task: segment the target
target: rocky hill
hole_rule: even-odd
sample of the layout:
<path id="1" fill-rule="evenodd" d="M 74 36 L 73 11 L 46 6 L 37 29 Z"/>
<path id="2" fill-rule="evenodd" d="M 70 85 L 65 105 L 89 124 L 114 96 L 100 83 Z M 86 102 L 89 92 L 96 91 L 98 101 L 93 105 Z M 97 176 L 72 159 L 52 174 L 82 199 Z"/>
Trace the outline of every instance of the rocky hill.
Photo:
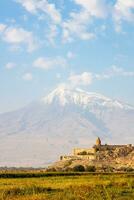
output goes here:
<path id="1" fill-rule="evenodd" d="M 134 147 L 130 148 L 128 147 L 124 147 L 118 148 L 118 147 L 112 150 L 106 150 L 96 152 L 96 159 L 92 160 L 84 159 L 84 155 L 82 160 L 82 158 L 75 159 L 71 159 L 59 161 L 48 167 L 48 171 L 54 170 L 61 171 L 69 171 L 73 170 L 74 167 L 77 166 L 81 165 L 85 167 L 85 169 L 89 166 L 93 166 L 97 169 L 96 170 L 104 171 L 102 170 L 108 171 L 109 169 L 113 169 L 113 171 L 132 169 L 134 170 Z"/>

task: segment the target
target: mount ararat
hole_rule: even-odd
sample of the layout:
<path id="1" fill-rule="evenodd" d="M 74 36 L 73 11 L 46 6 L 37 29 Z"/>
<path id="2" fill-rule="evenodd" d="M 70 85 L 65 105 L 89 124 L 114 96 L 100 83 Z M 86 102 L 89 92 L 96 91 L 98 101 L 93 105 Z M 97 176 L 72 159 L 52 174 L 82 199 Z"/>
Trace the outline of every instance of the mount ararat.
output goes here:
<path id="1" fill-rule="evenodd" d="M 125 144 L 134 143 L 134 107 L 116 100 L 111 99 L 100 94 L 87 92 L 80 89 L 70 89 L 60 86 L 49 94 L 38 101 L 16 111 L 0 114 L 0 166 L 20 166 L 27 167 L 32 166 L 36 167 L 40 166 L 44 166 L 58 159 L 61 154 L 69 153 L 70 150 L 75 147 L 88 147 L 94 144 L 96 137 L 99 136 L 104 143 Z"/>

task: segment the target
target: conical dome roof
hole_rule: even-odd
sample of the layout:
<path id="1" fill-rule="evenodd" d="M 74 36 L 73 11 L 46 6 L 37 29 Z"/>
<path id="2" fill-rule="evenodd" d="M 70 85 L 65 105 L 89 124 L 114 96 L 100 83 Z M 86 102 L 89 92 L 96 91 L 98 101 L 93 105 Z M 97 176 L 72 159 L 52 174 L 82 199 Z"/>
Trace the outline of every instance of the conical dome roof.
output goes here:
<path id="1" fill-rule="evenodd" d="M 101 141 L 99 137 L 98 137 L 96 141 L 96 145 L 98 146 L 101 145 Z"/>

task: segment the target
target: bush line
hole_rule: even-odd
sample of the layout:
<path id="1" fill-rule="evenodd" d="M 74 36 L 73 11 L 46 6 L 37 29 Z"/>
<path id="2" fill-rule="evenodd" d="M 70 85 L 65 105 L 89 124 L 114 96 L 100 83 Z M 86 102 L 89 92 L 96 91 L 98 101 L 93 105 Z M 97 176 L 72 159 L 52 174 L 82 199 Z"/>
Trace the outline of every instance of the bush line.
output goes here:
<path id="1" fill-rule="evenodd" d="M 14 178 L 12 179 L 17 178 L 36 178 L 47 177 L 62 176 L 76 176 L 91 175 L 125 175 L 130 177 L 134 177 L 134 173 L 116 173 L 106 172 L 108 173 L 102 172 L 104 173 L 96 172 L 51 172 L 47 173 L 49 172 L 39 173 L 31 173 L 27 172 L 21 173 L 20 172 L 16 173 L 11 172 L 11 173 L 6 172 L 4 173 L 0 173 L 0 178 Z"/>

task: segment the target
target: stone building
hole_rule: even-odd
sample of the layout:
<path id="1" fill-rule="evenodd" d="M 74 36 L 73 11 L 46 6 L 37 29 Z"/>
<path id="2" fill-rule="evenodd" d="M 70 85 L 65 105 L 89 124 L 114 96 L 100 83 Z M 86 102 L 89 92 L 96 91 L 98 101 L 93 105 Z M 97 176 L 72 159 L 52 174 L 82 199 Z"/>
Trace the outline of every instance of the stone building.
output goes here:
<path id="1" fill-rule="evenodd" d="M 91 161 L 100 159 L 103 156 L 101 155 L 106 156 L 104 155 L 108 153 L 106 152 L 113 152 L 113 154 L 117 153 L 123 156 L 127 155 L 129 153 L 134 150 L 134 146 L 130 145 L 132 144 L 126 145 L 106 145 L 108 144 L 103 145 L 100 138 L 98 137 L 95 144 L 92 148 L 74 148 L 72 152 L 72 155 L 68 155 L 60 156 L 60 160 L 64 160 L 77 159 L 85 159 Z"/>

